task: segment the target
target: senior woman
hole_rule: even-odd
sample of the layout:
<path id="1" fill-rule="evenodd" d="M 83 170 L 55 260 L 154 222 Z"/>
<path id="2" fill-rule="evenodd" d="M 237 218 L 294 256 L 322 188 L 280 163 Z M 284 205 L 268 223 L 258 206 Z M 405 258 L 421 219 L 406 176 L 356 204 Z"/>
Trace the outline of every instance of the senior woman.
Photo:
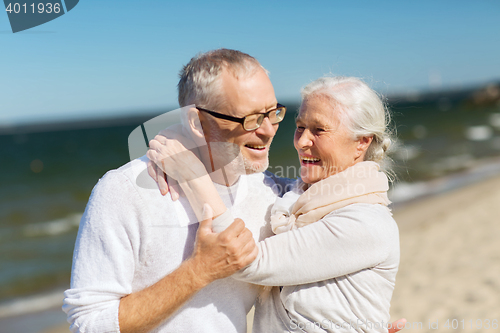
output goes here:
<path id="1" fill-rule="evenodd" d="M 302 90 L 302 102 L 296 121 L 294 143 L 301 165 L 301 178 L 295 182 L 292 190 L 277 200 L 272 210 L 271 222 L 273 231 L 278 234 L 258 243 L 259 253 L 254 263 L 232 276 L 247 282 L 268 286 L 282 286 L 272 288 L 269 295 L 262 297 L 256 309 L 254 332 L 288 332 L 387 331 L 390 304 L 399 262 L 399 249 L 398 228 L 387 206 L 391 202 L 387 199 L 388 181 L 386 175 L 378 169 L 391 142 L 387 128 L 388 118 L 383 104 L 377 94 L 359 79 L 342 77 L 324 77 L 311 83 Z M 190 203 L 198 206 L 202 201 L 216 206 L 221 200 L 212 196 Z M 214 185 L 207 181 L 207 188 Z M 155 159 L 155 153 L 147 155 Z M 198 195 L 204 197 L 203 190 Z"/>

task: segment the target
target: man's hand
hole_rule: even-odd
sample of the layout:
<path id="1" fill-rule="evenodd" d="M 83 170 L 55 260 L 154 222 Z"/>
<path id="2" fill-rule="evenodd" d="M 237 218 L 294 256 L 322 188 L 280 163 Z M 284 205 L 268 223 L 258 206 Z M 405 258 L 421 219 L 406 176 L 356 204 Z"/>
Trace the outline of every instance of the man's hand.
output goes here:
<path id="1" fill-rule="evenodd" d="M 212 218 L 213 214 L 210 206 L 204 205 L 204 219 L 200 224 L 197 234 L 196 244 L 191 258 L 183 262 L 180 267 L 153 285 L 142 290 L 123 297 L 120 302 L 119 311 L 119 318 L 120 332 L 125 333 L 149 332 L 174 313 L 197 292 L 215 280 L 229 276 L 248 265 L 256 258 L 258 251 L 251 233 L 245 226 L 243 220 L 237 219 L 225 230 L 218 234 L 211 231 Z"/>
<path id="2" fill-rule="evenodd" d="M 251 232 L 245 226 L 244 222 L 240 219 L 236 219 L 227 229 L 220 233 L 216 233 L 212 232 L 212 211 L 209 205 L 204 205 L 204 219 L 200 224 L 198 229 L 196 242 L 192 257 L 189 259 L 200 278 L 204 279 L 207 284 L 215 280 L 227 277 L 250 264 L 257 257 L 258 251 Z"/>
<path id="3" fill-rule="evenodd" d="M 395 333 L 399 331 L 403 328 L 404 328 L 407 321 L 405 318 L 402 318 L 390 324 L 391 325 L 388 329 L 388 333 Z"/>

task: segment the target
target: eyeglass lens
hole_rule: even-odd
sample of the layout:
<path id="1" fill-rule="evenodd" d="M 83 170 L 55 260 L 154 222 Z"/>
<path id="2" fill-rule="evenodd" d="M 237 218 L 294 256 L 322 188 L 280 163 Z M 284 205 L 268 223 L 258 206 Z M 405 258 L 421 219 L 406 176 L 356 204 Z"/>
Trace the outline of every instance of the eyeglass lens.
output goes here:
<path id="1" fill-rule="evenodd" d="M 245 118 L 244 127 L 247 130 L 252 130 L 256 129 L 260 127 L 266 115 L 262 114 L 256 114 L 254 115 L 250 115 Z M 268 116 L 271 123 L 271 124 L 275 124 L 280 122 L 283 120 L 285 113 L 285 109 L 283 108 L 279 108 L 270 112 Z"/>

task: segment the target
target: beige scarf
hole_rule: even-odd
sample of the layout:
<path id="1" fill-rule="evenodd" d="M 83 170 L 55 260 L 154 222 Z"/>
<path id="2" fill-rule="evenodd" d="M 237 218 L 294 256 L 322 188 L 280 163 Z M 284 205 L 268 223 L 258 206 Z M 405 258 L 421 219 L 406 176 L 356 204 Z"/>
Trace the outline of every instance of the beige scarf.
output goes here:
<path id="1" fill-rule="evenodd" d="M 357 203 L 380 204 L 387 207 L 390 203 L 387 194 L 389 188 L 387 176 L 379 170 L 380 168 L 377 163 L 369 161 L 364 161 L 356 164 L 343 171 L 311 185 L 304 192 L 300 191 L 290 195 L 298 198 L 291 208 L 289 212 L 283 209 L 273 209 L 271 220 L 271 225 L 274 232 L 278 233 L 301 227 L 317 221 L 333 211 L 351 204 Z M 304 188 L 307 184 L 299 182 L 297 188 Z M 278 202 L 275 206 L 279 207 Z"/>

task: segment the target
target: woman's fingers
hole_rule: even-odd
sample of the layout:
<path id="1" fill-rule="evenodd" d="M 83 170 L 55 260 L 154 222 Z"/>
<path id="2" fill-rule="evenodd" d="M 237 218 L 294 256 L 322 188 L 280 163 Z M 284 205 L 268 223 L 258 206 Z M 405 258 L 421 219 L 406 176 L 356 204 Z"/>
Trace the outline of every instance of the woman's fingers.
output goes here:
<path id="1" fill-rule="evenodd" d="M 169 187 L 168 182 L 167 182 L 165 173 L 156 165 L 155 166 L 157 174 L 157 183 L 159 188 L 162 195 L 166 195 L 169 191 Z"/>
<path id="2" fill-rule="evenodd" d="M 157 183 L 157 169 L 158 171 L 156 164 L 150 159 L 147 164 L 147 170 L 150 177 L 153 178 Z M 149 159 L 149 156 L 148 157 Z"/>
<path id="3" fill-rule="evenodd" d="M 167 175 L 166 175 L 165 179 L 165 183 L 166 183 L 171 195 L 172 200 L 174 201 L 178 200 L 180 196 L 178 184 L 174 179 Z"/>
<path id="4" fill-rule="evenodd" d="M 149 142 L 149 149 L 146 156 L 158 167 L 148 166 L 148 173 L 157 183 L 162 195 L 166 195 L 170 191 L 172 200 L 176 201 L 180 197 L 181 191 L 179 183 L 183 184 L 190 181 L 208 175 L 205 166 L 194 152 L 185 148 L 181 141 L 181 135 L 174 133 L 176 138 L 170 139 L 161 135 L 157 135 L 154 139 Z"/>
<path id="5" fill-rule="evenodd" d="M 168 140 L 166 136 L 162 135 L 161 136 L 161 131 L 160 134 L 156 135 L 153 140 L 150 141 L 155 141 L 161 144 L 165 145 L 167 141 Z M 150 147 L 151 149 L 151 144 Z"/>
<path id="6" fill-rule="evenodd" d="M 149 149 L 148 153 L 151 152 L 153 158 L 161 160 L 163 158 L 167 156 L 168 156 L 169 151 L 164 148 L 167 147 L 168 142 L 166 140 L 168 139 L 165 139 L 165 143 L 160 141 L 155 138 L 149 142 Z"/>
<path id="7" fill-rule="evenodd" d="M 162 195 L 166 195 L 169 191 L 169 188 L 168 183 L 166 180 L 165 174 L 151 159 L 147 164 L 147 170 L 149 175 L 157 184 L 160 191 Z"/>
<path id="8" fill-rule="evenodd" d="M 166 157 L 164 156 L 158 152 L 160 148 L 158 147 L 160 147 L 159 143 L 153 141 L 156 141 L 151 139 L 150 144 L 150 149 L 147 151 L 146 155 L 150 161 L 156 165 L 156 166 L 161 167 L 162 160 Z M 149 167 L 148 165 L 148 172 L 156 181 L 157 177 L 153 177 L 153 174 L 157 176 L 155 172 L 157 172 L 152 170 L 151 169 L 151 173 Z M 157 148 L 152 148 L 155 147 Z"/>

